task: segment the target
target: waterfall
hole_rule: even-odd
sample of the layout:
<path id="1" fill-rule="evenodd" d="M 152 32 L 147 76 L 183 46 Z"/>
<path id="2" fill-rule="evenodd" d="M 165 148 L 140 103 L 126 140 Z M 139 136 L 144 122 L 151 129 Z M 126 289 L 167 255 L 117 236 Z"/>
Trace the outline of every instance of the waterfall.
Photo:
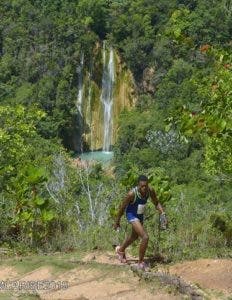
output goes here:
<path id="1" fill-rule="evenodd" d="M 93 151 L 93 141 L 92 118 L 92 110 L 91 106 L 92 92 L 92 71 L 93 65 L 91 64 L 89 75 L 89 79 L 88 94 L 87 110 L 86 114 L 87 122 L 89 126 L 90 130 L 90 150 Z"/>
<path id="2" fill-rule="evenodd" d="M 81 56 L 80 63 L 76 70 L 77 71 L 78 79 L 78 89 L 76 106 L 77 108 L 77 120 L 78 132 L 78 136 L 80 137 L 77 143 L 78 146 L 76 147 L 80 150 L 77 150 L 83 152 L 83 144 L 82 140 L 83 126 L 82 106 L 83 100 L 83 75 L 84 59 L 84 55 L 82 52 Z"/>
<path id="3" fill-rule="evenodd" d="M 81 116 L 82 116 L 82 109 L 83 93 L 83 71 L 84 59 L 84 55 L 82 52 L 81 57 L 80 64 L 77 68 L 78 80 L 78 88 L 77 101 L 76 103 L 77 109 Z"/>
<path id="4" fill-rule="evenodd" d="M 109 152 L 110 151 L 110 147 L 112 143 L 113 118 L 112 116 L 113 100 L 113 87 L 115 79 L 114 56 L 114 52 L 112 48 L 110 48 L 109 59 L 107 65 L 106 59 L 106 55 L 105 42 L 103 45 L 103 66 L 102 87 L 101 100 L 103 104 L 104 112 L 104 122 L 103 127 L 104 125 L 103 147 L 103 151 Z"/>

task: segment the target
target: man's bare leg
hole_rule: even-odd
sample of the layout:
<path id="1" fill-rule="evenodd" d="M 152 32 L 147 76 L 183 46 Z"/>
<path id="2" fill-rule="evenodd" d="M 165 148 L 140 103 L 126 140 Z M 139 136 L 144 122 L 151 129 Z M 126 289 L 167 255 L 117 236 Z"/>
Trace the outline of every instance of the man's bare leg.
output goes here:
<path id="1" fill-rule="evenodd" d="M 134 229 L 132 225 L 132 231 L 130 236 L 127 236 L 125 240 L 122 245 L 121 245 L 119 250 L 122 252 L 124 252 L 127 247 L 135 241 L 138 237 L 138 235 Z"/>
<path id="2" fill-rule="evenodd" d="M 143 226 L 140 221 L 134 221 L 133 223 L 132 221 L 132 226 L 135 233 L 141 238 L 141 242 L 139 250 L 139 263 L 143 262 L 143 261 L 147 247 L 149 238 Z"/>

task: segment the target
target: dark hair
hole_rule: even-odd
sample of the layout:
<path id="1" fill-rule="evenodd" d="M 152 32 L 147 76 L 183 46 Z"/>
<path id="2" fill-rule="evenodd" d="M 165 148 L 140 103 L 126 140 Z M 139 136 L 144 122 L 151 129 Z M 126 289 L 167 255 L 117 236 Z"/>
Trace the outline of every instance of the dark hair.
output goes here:
<path id="1" fill-rule="evenodd" d="M 147 181 L 148 183 L 148 179 L 147 176 L 143 175 L 140 175 L 138 178 L 138 182 L 143 181 Z"/>

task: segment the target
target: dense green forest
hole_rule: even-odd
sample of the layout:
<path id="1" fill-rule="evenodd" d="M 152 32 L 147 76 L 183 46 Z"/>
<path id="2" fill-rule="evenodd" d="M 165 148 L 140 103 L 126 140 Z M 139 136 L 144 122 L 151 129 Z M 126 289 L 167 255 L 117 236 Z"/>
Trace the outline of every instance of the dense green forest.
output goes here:
<path id="1" fill-rule="evenodd" d="M 111 247 L 113 237 L 112 226 L 115 212 L 125 192 L 135 184 L 137 176 L 142 173 L 148 176 L 167 212 L 169 219 L 169 230 L 160 233 L 155 210 L 151 204 L 147 218 L 147 227 L 150 234 L 149 253 L 161 252 L 172 259 L 190 258 L 202 256 L 231 256 L 232 234 L 232 203 L 231 199 L 232 151 L 232 4 L 230 0 L 217 1 L 213 0 L 133 0 L 39 0 L 1 0 L 0 11 L 0 227 L 0 244 L 18 252 L 42 250 L 47 251 L 67 250 L 80 247 L 90 249 Z M 78 129 L 78 115 L 75 107 L 78 82 L 76 70 L 84 51 L 86 64 L 90 64 L 96 46 L 105 41 L 117 50 L 123 62 L 132 72 L 136 84 L 137 99 L 135 108 L 121 112 L 118 138 L 114 148 L 114 175 L 109 176 L 100 163 L 86 170 L 75 168 L 71 162 L 72 150 L 66 147 L 69 136 Z M 125 221 L 121 235 L 128 228 Z"/>

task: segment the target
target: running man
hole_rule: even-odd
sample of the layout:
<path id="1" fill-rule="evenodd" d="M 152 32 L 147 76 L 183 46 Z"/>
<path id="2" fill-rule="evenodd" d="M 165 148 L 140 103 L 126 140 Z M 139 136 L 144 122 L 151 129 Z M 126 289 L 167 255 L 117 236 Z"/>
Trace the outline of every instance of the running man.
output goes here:
<path id="1" fill-rule="evenodd" d="M 139 256 L 138 267 L 144 270 L 146 266 L 144 262 L 144 258 L 148 243 L 149 238 L 147 233 L 144 228 L 143 221 L 144 209 L 149 196 L 164 220 L 166 226 L 167 225 L 167 221 L 164 210 L 158 200 L 155 192 L 153 188 L 149 187 L 148 182 L 148 178 L 142 174 L 138 179 L 138 185 L 134 188 L 128 192 L 119 209 L 114 226 L 115 230 L 120 227 L 120 220 L 125 210 L 126 210 L 126 217 L 128 221 L 132 226 L 132 231 L 130 235 L 125 240 L 122 245 L 116 247 L 116 253 L 119 259 L 123 263 L 127 262 L 125 253 L 125 249 L 131 244 L 139 237 L 141 238 L 141 242 L 139 250 Z"/>

